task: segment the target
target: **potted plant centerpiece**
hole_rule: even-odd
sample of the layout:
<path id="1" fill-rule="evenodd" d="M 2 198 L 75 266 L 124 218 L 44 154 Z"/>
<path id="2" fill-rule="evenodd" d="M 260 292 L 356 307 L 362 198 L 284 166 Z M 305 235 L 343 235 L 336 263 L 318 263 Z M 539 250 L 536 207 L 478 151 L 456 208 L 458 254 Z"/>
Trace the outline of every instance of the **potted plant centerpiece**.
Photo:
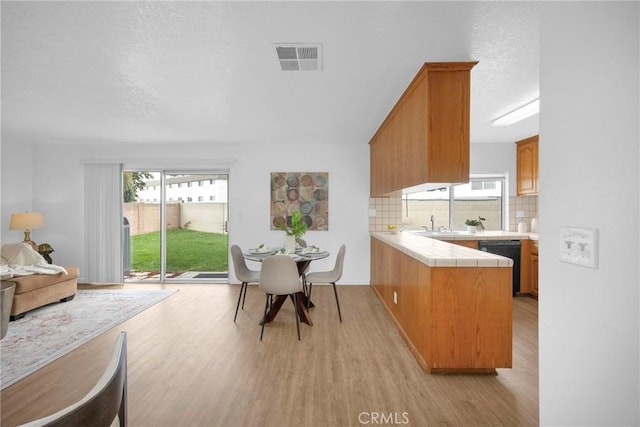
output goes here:
<path id="1" fill-rule="evenodd" d="M 477 229 L 477 228 L 480 224 L 480 221 L 478 220 L 472 219 L 467 219 L 465 222 L 466 227 L 467 225 L 467 231 L 470 233 L 476 233 Z"/>
<path id="2" fill-rule="evenodd" d="M 296 244 L 297 240 L 303 236 L 307 229 L 307 225 L 301 218 L 301 214 L 299 210 L 292 211 L 291 219 L 291 223 L 289 227 L 286 223 L 281 225 L 281 228 L 286 232 L 285 241 L 285 249 L 287 252 L 291 252 L 295 251 Z"/>

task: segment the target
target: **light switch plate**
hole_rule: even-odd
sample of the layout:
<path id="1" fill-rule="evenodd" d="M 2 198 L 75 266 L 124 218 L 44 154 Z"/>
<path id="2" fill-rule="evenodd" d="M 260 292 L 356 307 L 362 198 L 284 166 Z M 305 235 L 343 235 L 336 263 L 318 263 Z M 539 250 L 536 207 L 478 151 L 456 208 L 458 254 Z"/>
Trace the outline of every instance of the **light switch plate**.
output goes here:
<path id="1" fill-rule="evenodd" d="M 560 240 L 559 244 L 560 252 L 560 260 L 566 262 L 593 268 L 598 268 L 598 229 L 578 227 L 560 227 Z"/>

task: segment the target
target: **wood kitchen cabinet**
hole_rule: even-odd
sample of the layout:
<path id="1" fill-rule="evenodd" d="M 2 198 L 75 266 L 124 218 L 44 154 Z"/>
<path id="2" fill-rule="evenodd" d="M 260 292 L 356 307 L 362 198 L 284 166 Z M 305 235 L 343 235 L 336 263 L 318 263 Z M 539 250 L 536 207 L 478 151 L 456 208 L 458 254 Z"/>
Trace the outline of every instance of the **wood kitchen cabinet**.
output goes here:
<path id="1" fill-rule="evenodd" d="M 538 241 L 532 240 L 522 240 L 521 249 L 521 274 L 520 293 L 529 294 L 537 297 L 538 293 Z"/>
<path id="2" fill-rule="evenodd" d="M 431 267 L 372 236 L 371 241 L 371 285 L 392 317 L 412 352 L 425 372 L 495 373 L 495 368 L 507 368 L 512 366 L 512 323 L 511 268 L 483 267 Z"/>
<path id="3" fill-rule="evenodd" d="M 538 296 L 538 241 L 532 241 L 532 246 L 530 259 L 531 265 L 531 292 L 534 296 Z"/>
<path id="4" fill-rule="evenodd" d="M 478 62 L 441 62 L 437 63 L 425 63 L 400 98 L 370 141 L 370 193 L 373 198 L 406 188 L 430 182 L 441 183 L 468 182 L 469 176 L 470 70 Z"/>
<path id="5" fill-rule="evenodd" d="M 521 242 L 520 276 L 520 293 L 525 294 L 532 294 L 531 275 L 531 253 L 532 241 L 524 238 Z"/>
<path id="6" fill-rule="evenodd" d="M 538 195 L 538 149 L 539 137 L 537 135 L 517 142 L 517 196 Z"/>

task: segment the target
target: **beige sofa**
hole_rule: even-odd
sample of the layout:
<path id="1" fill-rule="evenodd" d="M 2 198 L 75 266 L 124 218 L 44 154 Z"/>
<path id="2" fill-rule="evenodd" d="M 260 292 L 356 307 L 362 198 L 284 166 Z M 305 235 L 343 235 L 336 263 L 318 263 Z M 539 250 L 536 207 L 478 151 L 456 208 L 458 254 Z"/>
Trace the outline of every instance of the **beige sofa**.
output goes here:
<path id="1" fill-rule="evenodd" d="M 24 317 L 25 313 L 36 308 L 59 301 L 64 302 L 73 299 L 77 290 L 77 279 L 79 275 L 79 267 L 64 267 L 49 265 L 41 255 L 29 244 L 22 242 L 14 243 L 0 242 L 0 274 L 3 278 L 3 282 L 8 281 L 15 283 L 15 288 L 10 315 L 10 320 L 15 320 Z M 28 274 L 33 272 L 40 273 L 58 273 L 56 274 Z"/>
<path id="2" fill-rule="evenodd" d="M 65 266 L 67 274 L 61 273 L 54 275 L 42 274 L 38 274 L 14 277 L 7 280 L 16 284 L 11 311 L 10 320 L 16 320 L 22 318 L 29 311 L 48 304 L 56 302 L 65 302 L 73 299 L 77 290 L 77 279 L 79 275 L 79 268 L 72 266 Z"/>

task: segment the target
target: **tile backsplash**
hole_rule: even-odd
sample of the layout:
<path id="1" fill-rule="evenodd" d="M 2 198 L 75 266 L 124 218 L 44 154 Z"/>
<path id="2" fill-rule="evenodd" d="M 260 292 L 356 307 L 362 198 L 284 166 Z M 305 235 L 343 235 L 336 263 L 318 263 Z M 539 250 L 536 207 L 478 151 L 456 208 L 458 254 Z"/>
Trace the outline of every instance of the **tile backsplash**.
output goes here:
<path id="1" fill-rule="evenodd" d="M 396 197 L 377 197 L 369 199 L 369 207 L 370 213 L 375 213 L 375 216 L 369 216 L 369 232 L 376 232 L 387 231 L 387 226 L 391 224 L 394 225 L 402 225 L 402 200 L 400 196 Z"/>
<path id="2" fill-rule="evenodd" d="M 527 231 L 530 231 L 531 223 L 532 218 L 539 218 L 538 205 L 538 196 L 526 196 L 512 197 L 509 198 L 509 231 L 517 231 L 518 223 L 523 222 L 527 225 Z"/>
<path id="3" fill-rule="evenodd" d="M 375 232 L 387 231 L 388 224 L 398 225 L 402 225 L 402 198 L 399 196 L 381 197 L 369 198 L 369 232 Z M 517 197 L 513 196 L 509 198 L 509 231 L 517 231 L 518 223 L 523 221 L 527 226 L 527 231 L 530 231 L 531 222 L 532 218 L 539 218 L 538 205 L 538 196 Z"/>

